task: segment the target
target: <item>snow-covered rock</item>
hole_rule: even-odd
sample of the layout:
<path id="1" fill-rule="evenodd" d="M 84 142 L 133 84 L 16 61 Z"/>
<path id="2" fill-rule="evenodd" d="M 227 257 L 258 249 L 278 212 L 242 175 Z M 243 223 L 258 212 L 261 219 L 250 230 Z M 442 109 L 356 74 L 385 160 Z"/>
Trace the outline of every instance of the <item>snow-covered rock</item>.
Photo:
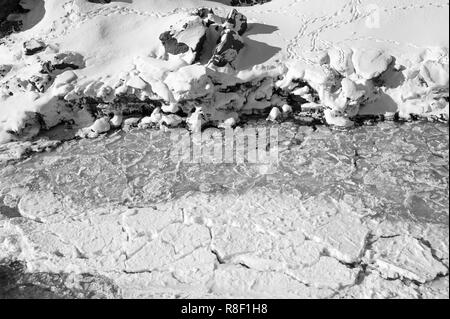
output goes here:
<path id="1" fill-rule="evenodd" d="M 213 24 L 221 25 L 223 23 L 222 18 L 215 14 L 212 8 L 199 8 L 195 9 L 192 13 L 192 15 L 197 16 L 203 19 L 204 24 L 208 27 L 212 25 Z"/>
<path id="2" fill-rule="evenodd" d="M 282 110 L 285 115 L 290 115 L 293 111 L 293 110 L 292 106 L 288 104 L 284 104 L 282 107 Z"/>
<path id="3" fill-rule="evenodd" d="M 231 3 L 229 3 L 233 6 L 249 6 L 260 5 L 272 1 L 270 0 L 231 0 Z"/>
<path id="4" fill-rule="evenodd" d="M 364 79 L 369 80 L 377 77 L 387 70 L 389 66 L 393 61 L 393 57 L 382 50 L 357 49 L 354 53 L 352 57 L 353 64 L 355 68 L 357 74 Z"/>
<path id="5" fill-rule="evenodd" d="M 118 128 L 122 126 L 123 120 L 123 115 L 121 114 L 115 114 L 111 120 L 110 119 L 110 124 L 112 128 Z"/>
<path id="6" fill-rule="evenodd" d="M 224 67 L 228 65 L 232 65 L 238 56 L 239 52 L 244 48 L 244 43 L 241 37 L 233 30 L 225 29 L 221 36 L 219 44 L 216 46 L 215 50 L 211 59 L 212 64 L 218 67 Z"/>
<path id="7" fill-rule="evenodd" d="M 161 119 L 159 122 L 160 125 L 163 125 L 169 127 L 176 127 L 182 123 L 183 123 L 183 118 L 175 114 L 171 114 L 167 115 L 162 115 Z"/>
<path id="8" fill-rule="evenodd" d="M 79 136 L 84 137 L 94 138 L 101 134 L 108 132 L 111 128 L 111 125 L 109 119 L 110 118 L 104 117 L 103 118 L 97 119 L 90 127 L 84 128 L 78 133 Z"/>
<path id="9" fill-rule="evenodd" d="M 142 119 L 143 124 L 144 123 L 155 124 L 160 122 L 162 118 L 161 108 L 156 108 L 152 113 L 150 117 Z"/>
<path id="10" fill-rule="evenodd" d="M 449 84 L 449 65 L 440 63 L 436 61 L 426 61 L 421 67 L 420 74 L 429 86 L 430 88 L 435 89 L 444 88 L 448 88 Z"/>
<path id="11" fill-rule="evenodd" d="M 32 75 L 28 81 L 31 86 L 31 89 L 41 93 L 44 93 L 52 84 L 54 79 L 51 75 L 47 74 L 44 74 L 40 75 Z"/>
<path id="12" fill-rule="evenodd" d="M 301 108 L 303 112 L 311 112 L 313 113 L 321 111 L 324 108 L 323 105 L 317 103 L 312 102 L 308 103 L 302 104 Z"/>
<path id="13" fill-rule="evenodd" d="M 280 119 L 282 114 L 281 113 L 278 107 L 273 107 L 267 119 L 269 121 L 276 121 Z"/>
<path id="14" fill-rule="evenodd" d="M 206 39 L 206 34 L 207 28 L 204 24 L 202 18 L 198 16 L 191 16 L 180 24 L 172 27 L 170 31 L 166 31 L 160 35 L 160 39 L 164 47 L 166 54 L 173 55 L 180 55 L 188 64 L 192 64 L 199 58 L 203 44 Z"/>
<path id="15" fill-rule="evenodd" d="M 111 3 L 111 0 L 88 0 L 88 2 L 96 3 L 105 4 Z"/>
<path id="16" fill-rule="evenodd" d="M 28 56 L 33 55 L 46 49 L 46 44 L 42 41 L 34 39 L 28 41 L 23 44 L 24 54 Z"/>

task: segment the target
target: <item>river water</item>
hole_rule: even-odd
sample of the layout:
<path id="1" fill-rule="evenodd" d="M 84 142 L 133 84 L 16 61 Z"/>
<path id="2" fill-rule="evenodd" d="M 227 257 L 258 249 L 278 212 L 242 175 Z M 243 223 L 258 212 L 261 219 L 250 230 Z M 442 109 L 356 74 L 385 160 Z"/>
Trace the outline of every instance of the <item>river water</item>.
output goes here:
<path id="1" fill-rule="evenodd" d="M 169 132 L 136 129 L 126 133 L 120 132 L 94 140 L 69 141 L 52 152 L 36 154 L 25 160 L 7 166 L 0 170 L 0 197 L 15 197 L 15 193 L 45 191 L 50 191 L 72 204 L 75 209 L 85 210 L 112 205 L 125 205 L 129 207 L 144 207 L 153 203 L 166 201 L 197 192 L 226 194 L 231 192 L 241 194 L 252 188 L 263 188 L 298 194 L 301 200 L 321 193 L 339 200 L 345 198 L 355 198 L 380 217 L 412 219 L 420 223 L 449 223 L 448 193 L 449 189 L 449 125 L 430 123 L 400 123 L 386 122 L 345 131 L 332 130 L 324 126 L 313 127 L 296 125 L 292 122 L 271 125 L 279 134 L 279 163 L 268 166 L 257 164 L 205 164 L 179 163 L 171 160 L 171 150 L 174 146 Z M 247 123 L 247 127 L 267 127 L 266 122 L 256 122 Z"/>

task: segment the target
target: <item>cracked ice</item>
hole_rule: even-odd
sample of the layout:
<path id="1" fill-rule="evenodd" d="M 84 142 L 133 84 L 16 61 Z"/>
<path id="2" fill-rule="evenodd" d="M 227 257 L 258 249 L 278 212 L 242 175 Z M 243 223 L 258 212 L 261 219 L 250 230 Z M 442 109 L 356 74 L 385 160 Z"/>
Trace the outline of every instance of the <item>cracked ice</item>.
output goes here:
<path id="1" fill-rule="evenodd" d="M 0 173 L 0 211 L 0 260 L 21 260 L 29 273 L 93 274 L 104 285 L 102 289 L 124 298 L 182 297 L 329 298 L 448 298 L 448 174 L 444 167 L 448 161 L 448 127 L 431 124 L 402 124 L 384 123 L 371 127 L 362 127 L 352 132 L 332 131 L 323 127 L 313 130 L 290 123 L 277 124 L 282 145 L 291 145 L 281 150 L 281 164 L 269 175 L 261 175 L 259 167 L 244 165 L 205 165 L 185 164 L 177 171 L 175 163 L 154 161 L 170 147 L 167 135 L 157 131 L 135 130 L 106 139 L 71 142 L 51 152 L 33 155 L 29 159 L 4 163 Z M 354 147 L 359 151 L 358 166 L 353 165 Z M 417 205 L 410 206 L 410 200 L 421 203 L 420 212 Z M 413 162 L 410 158 L 412 149 L 417 155 Z M 373 154 L 373 148 L 381 149 Z"/>

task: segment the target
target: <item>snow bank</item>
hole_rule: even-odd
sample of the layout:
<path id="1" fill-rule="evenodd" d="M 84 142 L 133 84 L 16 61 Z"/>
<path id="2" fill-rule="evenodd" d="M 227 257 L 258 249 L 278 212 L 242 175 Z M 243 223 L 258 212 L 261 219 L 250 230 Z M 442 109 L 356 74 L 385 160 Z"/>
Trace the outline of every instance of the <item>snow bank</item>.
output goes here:
<path id="1" fill-rule="evenodd" d="M 403 7 L 402 13 L 385 0 L 376 0 L 379 10 L 377 18 L 385 20 L 376 28 L 369 27 L 367 18 L 372 18 L 363 2 L 322 0 L 318 11 L 317 4 L 279 0 L 252 7 L 241 7 L 239 12 L 219 3 L 213 9 L 198 9 L 206 4 L 213 5 L 208 1 L 149 1 L 137 0 L 132 3 L 96 3 L 80 0 L 66 2 L 46 0 L 45 15 L 33 28 L 6 37 L 0 46 L 0 143 L 33 137 L 42 129 L 48 129 L 64 122 L 71 122 L 89 131 L 101 121 L 110 121 L 100 131 L 121 125 L 124 116 L 149 116 L 155 108 L 163 112 L 158 126 L 174 112 L 179 118 L 174 123 L 193 123 L 221 125 L 225 121 L 236 123 L 240 114 L 273 112 L 271 118 L 279 118 L 275 107 L 308 111 L 312 109 L 323 113 L 325 121 L 331 125 L 352 126 L 354 117 L 371 114 L 380 115 L 397 113 L 403 118 L 418 116 L 448 120 L 448 91 L 449 85 L 448 38 L 443 30 L 448 28 L 448 14 L 441 9 L 449 6 L 443 1 L 424 3 L 420 0 Z M 422 26 L 414 41 L 407 40 L 405 30 Z M 29 16 L 35 17 L 43 8 L 30 6 Z M 412 20 L 408 23 L 399 18 L 406 14 Z M 299 34 L 293 34 L 294 26 L 298 26 L 300 19 Z M 84 130 L 80 131 L 81 136 L 91 136 Z"/>

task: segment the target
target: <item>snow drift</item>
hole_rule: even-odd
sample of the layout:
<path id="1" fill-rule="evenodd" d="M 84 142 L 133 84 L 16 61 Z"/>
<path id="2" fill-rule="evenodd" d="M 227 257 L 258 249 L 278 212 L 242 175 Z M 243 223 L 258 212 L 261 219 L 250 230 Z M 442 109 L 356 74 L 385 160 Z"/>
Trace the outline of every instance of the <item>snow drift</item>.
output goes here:
<path id="1" fill-rule="evenodd" d="M 275 121 L 292 110 L 320 112 L 329 125 L 352 126 L 354 117 L 367 114 L 384 115 L 398 114 L 402 119 L 414 116 L 448 120 L 449 63 L 448 58 L 448 3 L 444 1 L 397 1 L 329 0 L 300 2 L 287 0 L 262 1 L 251 6 L 223 1 L 134 0 L 129 2 L 72 0 L 68 1 L 45 0 L 45 8 L 32 1 L 22 1 L 28 12 L 8 18 L 24 21 L 27 27 L 0 40 L 0 143 L 33 137 L 43 129 L 49 129 L 65 122 L 80 127 L 79 136 L 93 137 L 122 125 L 127 117 L 140 117 L 148 125 L 177 126 L 185 122 L 192 130 L 199 130 L 205 125 L 227 126 L 236 124 L 242 114 L 270 114 L 268 118 Z M 237 12 L 229 4 L 240 5 Z"/>

